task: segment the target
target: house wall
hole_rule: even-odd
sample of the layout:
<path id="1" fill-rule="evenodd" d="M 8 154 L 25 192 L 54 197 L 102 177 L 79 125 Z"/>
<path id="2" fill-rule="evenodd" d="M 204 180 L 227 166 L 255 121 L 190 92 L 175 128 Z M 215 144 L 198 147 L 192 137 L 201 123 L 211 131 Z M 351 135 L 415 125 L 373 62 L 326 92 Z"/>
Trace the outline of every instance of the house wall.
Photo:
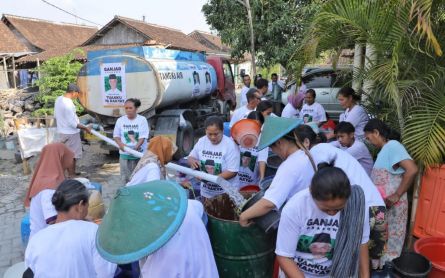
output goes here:
<path id="1" fill-rule="evenodd" d="M 138 43 L 142 43 L 146 41 L 147 37 L 141 35 L 132 29 L 120 23 L 114 26 L 108 31 L 104 35 L 104 36 L 98 39 L 90 44 L 97 45 L 110 45 L 119 44 Z"/>

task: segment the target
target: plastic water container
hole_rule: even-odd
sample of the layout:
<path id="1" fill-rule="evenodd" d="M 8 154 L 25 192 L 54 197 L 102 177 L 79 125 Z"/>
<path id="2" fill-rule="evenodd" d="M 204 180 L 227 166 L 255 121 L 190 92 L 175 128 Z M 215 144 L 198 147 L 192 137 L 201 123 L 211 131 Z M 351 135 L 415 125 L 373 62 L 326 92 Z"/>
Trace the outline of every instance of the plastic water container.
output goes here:
<path id="1" fill-rule="evenodd" d="M 99 191 L 102 195 L 102 185 L 100 183 L 94 182 L 90 182 L 93 187 L 94 185 L 95 189 L 95 190 Z"/>
<path id="2" fill-rule="evenodd" d="M 23 248 L 26 249 L 29 240 L 30 234 L 30 223 L 29 212 L 26 212 L 21 221 L 21 239 Z"/>
<path id="3" fill-rule="evenodd" d="M 224 135 L 228 136 L 229 137 L 231 136 L 230 129 L 229 124 L 230 126 L 230 122 L 225 122 L 223 123 L 224 127 L 224 132 L 223 130 Z"/>

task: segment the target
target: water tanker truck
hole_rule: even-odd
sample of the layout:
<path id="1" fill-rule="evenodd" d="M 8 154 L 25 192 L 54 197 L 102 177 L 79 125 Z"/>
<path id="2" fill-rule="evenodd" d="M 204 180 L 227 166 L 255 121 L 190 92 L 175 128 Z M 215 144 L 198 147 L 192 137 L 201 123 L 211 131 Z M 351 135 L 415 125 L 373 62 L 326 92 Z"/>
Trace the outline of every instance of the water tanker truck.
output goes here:
<path id="1" fill-rule="evenodd" d="M 141 100 L 141 106 L 137 112 L 146 117 L 150 127 L 150 136 L 161 135 L 169 136 L 177 143 L 178 149 L 176 157 L 187 156 L 194 144 L 194 132 L 202 128 L 206 118 L 213 115 L 221 116 L 227 121 L 231 111 L 236 105 L 233 74 L 228 60 L 219 56 L 207 56 L 202 53 L 144 46 L 136 47 L 90 51 L 87 55 L 88 62 L 82 67 L 78 75 L 77 83 L 81 91 L 79 98 L 81 104 L 90 115 L 104 127 L 108 137 L 112 137 L 112 130 L 117 119 L 125 114 L 124 107 L 125 100 L 129 98 L 137 98 Z"/>

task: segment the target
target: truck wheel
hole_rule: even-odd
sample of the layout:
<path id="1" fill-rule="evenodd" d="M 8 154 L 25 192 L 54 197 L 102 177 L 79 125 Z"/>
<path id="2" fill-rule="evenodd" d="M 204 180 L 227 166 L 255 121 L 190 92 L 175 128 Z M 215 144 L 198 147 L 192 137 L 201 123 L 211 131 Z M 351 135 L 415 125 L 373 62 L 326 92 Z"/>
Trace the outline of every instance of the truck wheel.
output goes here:
<path id="1" fill-rule="evenodd" d="M 178 129 L 176 142 L 178 149 L 174 156 L 174 160 L 178 160 L 188 155 L 192 149 L 194 145 L 194 131 L 192 126 L 190 122 L 186 120 L 186 126 L 184 127 L 179 127 Z"/>

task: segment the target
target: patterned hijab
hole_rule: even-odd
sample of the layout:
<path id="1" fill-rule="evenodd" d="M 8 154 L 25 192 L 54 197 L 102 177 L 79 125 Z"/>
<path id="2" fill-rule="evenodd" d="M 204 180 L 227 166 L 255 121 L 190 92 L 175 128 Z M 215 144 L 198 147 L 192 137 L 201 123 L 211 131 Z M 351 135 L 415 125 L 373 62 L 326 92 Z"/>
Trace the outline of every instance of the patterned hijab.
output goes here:
<path id="1" fill-rule="evenodd" d="M 74 159 L 74 153 L 61 143 L 53 143 L 47 145 L 43 148 L 39 159 L 36 165 L 24 202 L 27 208 L 30 204 L 30 200 L 40 192 L 46 189 L 56 189 L 65 178 L 65 170 L 69 169 L 73 165 Z"/>

